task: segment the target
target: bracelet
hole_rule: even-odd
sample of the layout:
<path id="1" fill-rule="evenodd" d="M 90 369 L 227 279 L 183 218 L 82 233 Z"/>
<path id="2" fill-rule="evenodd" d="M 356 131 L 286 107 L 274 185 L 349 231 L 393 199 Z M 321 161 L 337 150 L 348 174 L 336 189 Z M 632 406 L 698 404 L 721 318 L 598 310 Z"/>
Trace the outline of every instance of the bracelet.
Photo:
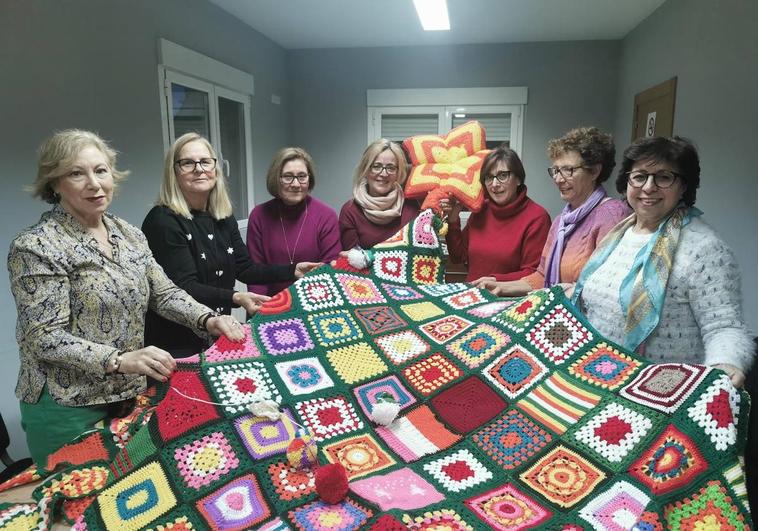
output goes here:
<path id="1" fill-rule="evenodd" d="M 201 316 L 199 322 L 199 326 L 201 330 L 207 331 L 207 323 L 210 318 L 217 317 L 221 315 L 215 311 L 211 311 Z"/>

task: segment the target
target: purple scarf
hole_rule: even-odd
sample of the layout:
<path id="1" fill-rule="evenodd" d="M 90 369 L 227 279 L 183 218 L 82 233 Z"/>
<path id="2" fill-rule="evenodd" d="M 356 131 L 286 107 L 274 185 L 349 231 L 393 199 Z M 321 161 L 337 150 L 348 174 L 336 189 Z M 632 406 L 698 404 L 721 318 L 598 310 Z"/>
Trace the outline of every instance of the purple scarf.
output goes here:
<path id="1" fill-rule="evenodd" d="M 561 213 L 556 236 L 551 249 L 546 268 L 545 285 L 546 289 L 560 283 L 560 265 L 562 256 L 567 240 L 570 235 L 581 222 L 607 195 L 605 189 L 601 186 L 597 186 L 590 196 L 586 199 L 584 203 L 572 211 L 570 204 L 566 204 Z"/>

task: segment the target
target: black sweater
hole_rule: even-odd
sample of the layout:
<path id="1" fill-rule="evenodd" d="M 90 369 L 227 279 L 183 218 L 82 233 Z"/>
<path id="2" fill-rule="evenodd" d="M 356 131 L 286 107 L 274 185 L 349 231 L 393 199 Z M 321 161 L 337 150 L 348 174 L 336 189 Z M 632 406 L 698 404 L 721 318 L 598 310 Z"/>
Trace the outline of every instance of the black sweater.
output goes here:
<path id="1" fill-rule="evenodd" d="M 187 219 L 164 206 L 155 206 L 147 215 L 142 226 L 152 253 L 169 278 L 198 301 L 220 313 L 228 314 L 232 311 L 235 279 L 247 284 L 262 284 L 292 280 L 294 276 L 294 265 L 265 265 L 253 263 L 241 238 L 236 221 L 233 216 L 220 220 L 213 219 L 206 211 L 192 211 L 193 219 Z M 167 350 L 178 357 L 192 354 L 205 349 L 208 345 L 191 330 L 157 316 L 153 311 L 149 311 L 146 318 L 145 345 L 153 345 Z"/>

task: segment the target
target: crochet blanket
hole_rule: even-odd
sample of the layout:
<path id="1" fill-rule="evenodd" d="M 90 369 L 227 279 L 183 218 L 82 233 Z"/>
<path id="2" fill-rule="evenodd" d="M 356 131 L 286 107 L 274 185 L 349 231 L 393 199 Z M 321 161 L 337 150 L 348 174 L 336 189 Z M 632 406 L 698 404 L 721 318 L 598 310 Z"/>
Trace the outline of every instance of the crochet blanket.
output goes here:
<path id="1" fill-rule="evenodd" d="M 556 287 L 516 299 L 498 299 L 467 284 L 443 284 L 439 243 L 440 221 L 427 210 L 394 237 L 376 247 L 370 269 L 358 271 L 346 265 L 319 268 L 276 296 L 249 323 L 244 344 L 220 340 L 204 353 L 181 363 L 147 425 L 138 431 L 109 465 L 109 477 L 74 529 L 296 529 L 301 530 L 410 529 L 749 529 L 751 524 L 741 463 L 749 404 L 745 393 L 736 392 L 723 372 L 702 366 L 648 363 L 600 336 Z M 313 470 L 290 467 L 285 451 L 302 425 L 317 439 L 320 464 L 339 463 L 347 470 L 350 490 L 345 500 L 329 505 L 316 494 Z M 391 396 L 401 411 L 392 423 L 383 427 L 370 420 L 380 397 Z M 247 405 L 266 399 L 280 402 L 283 414 L 277 421 L 253 415 Z M 4 511 L 0 517 L 7 525 L 20 516 Z"/>

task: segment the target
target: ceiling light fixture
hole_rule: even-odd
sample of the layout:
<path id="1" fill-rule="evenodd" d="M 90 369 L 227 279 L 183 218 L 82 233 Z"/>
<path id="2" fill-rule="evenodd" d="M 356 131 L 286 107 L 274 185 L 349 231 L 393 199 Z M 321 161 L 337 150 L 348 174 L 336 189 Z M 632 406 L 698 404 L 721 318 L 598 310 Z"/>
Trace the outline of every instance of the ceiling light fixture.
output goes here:
<path id="1" fill-rule="evenodd" d="M 450 25 L 446 0 L 413 0 L 414 5 L 418 14 L 422 26 L 425 31 L 433 31 L 450 30 Z"/>

